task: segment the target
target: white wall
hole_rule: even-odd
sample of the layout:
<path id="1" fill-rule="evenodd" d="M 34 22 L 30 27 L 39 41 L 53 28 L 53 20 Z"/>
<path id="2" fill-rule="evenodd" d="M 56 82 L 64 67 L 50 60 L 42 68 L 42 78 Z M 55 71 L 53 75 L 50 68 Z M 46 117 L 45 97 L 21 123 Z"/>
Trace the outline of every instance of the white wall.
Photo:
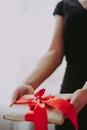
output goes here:
<path id="1" fill-rule="evenodd" d="M 55 20 L 52 14 L 55 6 L 58 0 L 52 1 L 54 0 L 48 0 L 50 1 L 44 0 L 4 0 L 2 1 L 0 0 L 0 103 L 0 130 L 8 130 L 12 129 L 17 130 L 22 130 L 20 123 L 15 125 L 16 124 L 9 121 L 7 121 L 3 120 L 2 116 L 7 106 L 9 105 L 11 98 L 12 93 L 14 89 L 17 85 L 21 83 L 21 82 L 25 77 L 25 76 L 33 70 L 38 61 L 41 57 L 47 50 L 50 44 L 54 28 L 54 24 Z M 57 89 L 59 91 L 60 86 L 64 72 L 66 64 L 65 59 L 62 65 L 58 68 L 52 76 L 43 83 L 40 87 L 46 87 L 48 93 L 53 93 L 57 92 Z M 25 125 L 22 126 L 26 126 L 26 130 L 27 130 L 29 126 L 25 124 Z M 52 128 L 53 130 L 53 125 Z"/>

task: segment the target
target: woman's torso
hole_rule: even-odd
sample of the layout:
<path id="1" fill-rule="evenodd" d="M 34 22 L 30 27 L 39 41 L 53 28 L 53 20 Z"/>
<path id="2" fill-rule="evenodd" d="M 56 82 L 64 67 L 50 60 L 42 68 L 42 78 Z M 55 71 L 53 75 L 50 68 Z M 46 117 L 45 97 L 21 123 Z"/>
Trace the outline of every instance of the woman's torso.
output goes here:
<path id="1" fill-rule="evenodd" d="M 64 47 L 65 53 L 67 64 L 66 70 L 65 72 L 64 79 L 62 84 L 61 91 L 62 93 L 69 92 L 73 92 L 77 89 L 82 87 L 87 79 L 87 11 L 78 0 L 65 0 L 63 1 L 64 19 Z"/>

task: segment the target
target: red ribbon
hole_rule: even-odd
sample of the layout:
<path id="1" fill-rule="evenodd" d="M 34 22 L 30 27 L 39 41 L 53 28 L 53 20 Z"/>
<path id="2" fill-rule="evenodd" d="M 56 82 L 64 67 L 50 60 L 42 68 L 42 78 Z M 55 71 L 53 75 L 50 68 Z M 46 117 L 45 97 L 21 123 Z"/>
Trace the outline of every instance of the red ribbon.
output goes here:
<path id="1" fill-rule="evenodd" d="M 55 108 L 63 112 L 64 115 L 71 121 L 74 126 L 76 130 L 78 130 L 78 124 L 77 115 L 74 107 L 71 103 L 70 105 L 70 100 L 61 98 L 56 96 L 48 95 L 44 95 L 45 91 L 45 89 L 42 89 L 40 90 L 33 95 L 36 97 L 32 98 L 25 98 L 23 97 L 16 101 L 16 104 L 22 104 L 27 103 L 29 104 L 30 110 L 26 113 L 25 118 L 26 121 L 33 121 L 34 123 L 34 129 L 37 130 L 48 130 L 48 126 L 47 123 L 48 125 L 47 112 L 46 107 L 47 105 L 51 107 Z"/>

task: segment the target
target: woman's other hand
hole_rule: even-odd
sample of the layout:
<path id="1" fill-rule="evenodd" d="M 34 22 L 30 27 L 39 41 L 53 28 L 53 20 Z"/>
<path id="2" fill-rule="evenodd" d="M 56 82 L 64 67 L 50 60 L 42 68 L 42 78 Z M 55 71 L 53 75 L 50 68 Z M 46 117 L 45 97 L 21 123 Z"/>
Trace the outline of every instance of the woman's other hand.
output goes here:
<path id="1" fill-rule="evenodd" d="M 87 104 L 87 89 L 80 89 L 76 90 L 72 95 L 71 98 L 71 102 L 74 106 L 76 110 L 77 113 L 79 113 L 83 107 Z"/>

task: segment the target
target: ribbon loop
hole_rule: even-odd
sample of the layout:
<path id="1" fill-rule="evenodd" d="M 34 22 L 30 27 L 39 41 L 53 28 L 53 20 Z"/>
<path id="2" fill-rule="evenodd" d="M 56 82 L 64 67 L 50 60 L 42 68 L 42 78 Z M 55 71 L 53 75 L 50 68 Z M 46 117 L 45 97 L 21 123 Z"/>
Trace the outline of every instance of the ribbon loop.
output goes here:
<path id="1" fill-rule="evenodd" d="M 40 90 L 33 95 L 37 98 L 40 98 L 44 95 L 45 91 L 44 87 L 43 89 Z"/>

